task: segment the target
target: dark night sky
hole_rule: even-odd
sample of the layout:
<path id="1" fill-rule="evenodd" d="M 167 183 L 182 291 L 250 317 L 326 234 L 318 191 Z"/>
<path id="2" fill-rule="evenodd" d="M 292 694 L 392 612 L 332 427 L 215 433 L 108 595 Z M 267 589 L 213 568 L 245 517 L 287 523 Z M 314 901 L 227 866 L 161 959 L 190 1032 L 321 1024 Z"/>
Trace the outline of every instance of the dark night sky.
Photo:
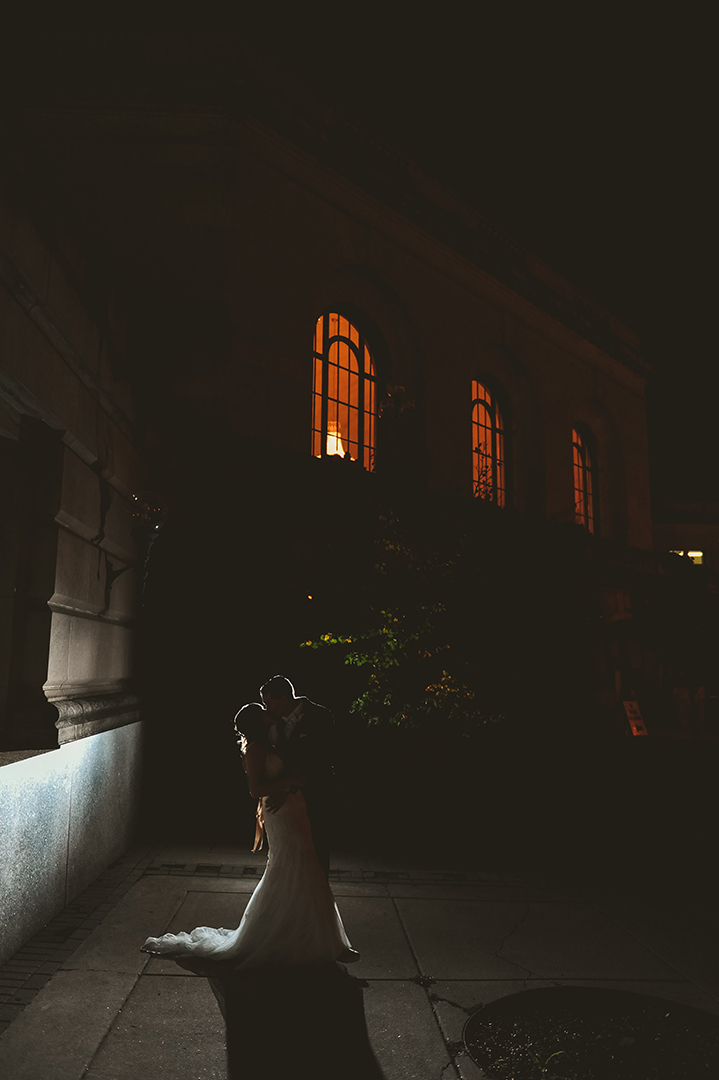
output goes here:
<path id="1" fill-rule="evenodd" d="M 187 35 L 236 39 L 238 72 L 245 54 L 265 56 L 453 188 L 490 220 L 642 335 L 645 355 L 658 372 L 649 394 L 657 490 L 670 495 L 719 498 L 713 397 L 719 388 L 714 337 L 714 294 L 710 289 L 709 256 L 716 244 L 713 156 L 714 86 L 709 17 L 640 5 L 576 5 L 564 9 L 512 4 L 443 6 L 428 17 L 419 8 L 391 3 L 355 9 L 310 5 L 240 5 L 233 20 L 205 12 L 195 27 L 146 19 L 140 33 L 151 38 Z M 26 37 L 16 52 L 14 70 L 41 65 L 60 73 L 64 27 L 59 37 Z M 114 25 L 86 30 L 82 54 L 96 59 L 101 71 L 103 53 L 114 47 L 117 55 L 136 35 Z"/>

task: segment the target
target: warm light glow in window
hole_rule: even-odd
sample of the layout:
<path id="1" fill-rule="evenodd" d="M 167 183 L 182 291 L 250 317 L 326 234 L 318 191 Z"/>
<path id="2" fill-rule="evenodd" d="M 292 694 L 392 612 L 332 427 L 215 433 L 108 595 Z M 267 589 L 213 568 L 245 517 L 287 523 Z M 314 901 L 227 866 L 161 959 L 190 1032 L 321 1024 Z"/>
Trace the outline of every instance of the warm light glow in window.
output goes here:
<path id="1" fill-rule="evenodd" d="M 583 526 L 592 534 L 595 530 L 594 484 L 593 465 L 588 447 L 579 432 L 573 428 L 572 433 L 574 484 L 574 504 L 575 522 Z"/>
<path id="2" fill-rule="evenodd" d="M 504 428 L 502 416 L 498 403 L 487 388 L 480 382 L 472 380 L 472 436 L 473 458 L 473 495 L 494 502 L 499 506 L 505 506 L 506 498 L 504 444 Z"/>
<path id="3" fill-rule="evenodd" d="M 326 455 L 337 455 L 344 456 L 345 450 L 339 430 L 336 421 L 328 421 L 328 426 L 326 444 Z"/>
<path id="4" fill-rule="evenodd" d="M 370 350 L 361 333 L 349 320 L 338 313 L 329 313 L 320 317 L 316 324 L 313 348 L 312 454 L 319 457 L 341 455 L 359 461 L 371 472 L 374 468 L 377 406 L 376 373 Z"/>
<path id="5" fill-rule="evenodd" d="M 690 558 L 696 565 L 703 565 L 703 551 L 691 550 L 683 551 L 685 550 L 677 550 L 673 549 L 671 553 Z"/>

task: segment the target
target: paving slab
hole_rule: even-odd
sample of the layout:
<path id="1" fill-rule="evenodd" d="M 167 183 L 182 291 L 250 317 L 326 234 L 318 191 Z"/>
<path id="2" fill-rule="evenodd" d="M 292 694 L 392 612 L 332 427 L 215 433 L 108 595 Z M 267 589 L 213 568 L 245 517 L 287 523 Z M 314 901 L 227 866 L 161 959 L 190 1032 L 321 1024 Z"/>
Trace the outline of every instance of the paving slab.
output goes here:
<path id="1" fill-rule="evenodd" d="M 198 889 L 209 892 L 246 893 L 251 894 L 259 883 L 260 877 L 236 877 L 192 875 L 157 875 L 149 874 L 146 880 L 163 881 L 171 880 L 176 888 L 181 890 L 190 891 Z"/>
<path id="2" fill-rule="evenodd" d="M 79 970 L 57 972 L 0 1037 L 0 1076 L 13 1080 L 80 1080 L 136 983 L 137 975 L 102 971 Z"/>
<path id="3" fill-rule="evenodd" d="M 189 932 L 200 925 L 233 929 L 239 925 L 250 897 L 250 893 L 246 891 L 213 891 L 200 887 L 188 892 L 167 928 L 159 932 L 177 933 L 183 930 Z M 145 969 L 145 974 L 187 977 L 188 972 L 169 959 L 151 957 Z M 142 942 L 137 945 L 138 949 Z"/>
<path id="4" fill-rule="evenodd" d="M 406 981 L 371 981 L 364 993 L 364 1005 L 368 1032 L 374 1052 L 387 1080 L 456 1080 L 449 1053 L 443 1041 L 437 1021 L 425 992 L 420 986 Z"/>
<path id="5" fill-rule="evenodd" d="M 350 940 L 360 953 L 361 959 L 351 967 L 352 976 L 362 979 L 410 979 L 417 976 L 419 972 L 393 901 L 388 898 L 342 896 L 337 898 L 337 905 Z"/>
<path id="6" fill-rule="evenodd" d="M 83 1080 L 227 1080 L 224 1022 L 207 980 L 191 976 L 175 979 L 143 975 L 99 1050 Z"/>
<path id="7" fill-rule="evenodd" d="M 604 897 L 597 900 L 596 907 L 606 916 L 660 956 L 683 976 L 692 980 L 719 1002 L 719 942 L 717 938 L 715 910 L 702 910 L 692 912 L 691 908 L 674 912 L 637 899 L 633 902 L 624 898 Z"/>
<path id="8" fill-rule="evenodd" d="M 431 899 L 482 900 L 497 902 L 513 902 L 520 903 L 531 902 L 566 903 L 587 902 L 586 894 L 577 890 L 534 887 L 496 886 L 477 884 L 442 884 L 431 881 L 423 882 L 409 881 L 396 883 L 390 882 L 386 887 L 389 895 L 396 898 L 414 899 L 421 898 Z"/>
<path id="9" fill-rule="evenodd" d="M 144 969 L 149 956 L 139 951 L 139 946 L 150 934 L 163 932 L 183 900 L 187 891 L 180 878 L 142 878 L 111 910 L 104 921 L 97 926 L 65 962 L 65 968 L 76 969 L 123 972 L 138 974 Z"/>
<path id="10" fill-rule="evenodd" d="M 254 853 L 247 847 L 228 845 L 218 845 L 214 847 L 200 844 L 170 844 L 159 849 L 154 856 L 153 863 L 157 864 L 177 862 L 228 863 L 250 865 L 266 861 L 266 851 Z"/>
<path id="11" fill-rule="evenodd" d="M 330 863 L 330 870 L 354 870 L 397 873 L 399 871 L 407 871 L 408 867 L 402 860 L 387 858 L 382 856 L 362 853 L 341 852 L 343 853 L 332 853 Z"/>
<path id="12" fill-rule="evenodd" d="M 673 979 L 678 975 L 674 969 L 590 904 L 544 903 L 512 903 L 419 899 L 396 899 L 396 904 L 413 950 L 423 974 L 442 979 L 542 978 L 573 979 Z"/>
<path id="13" fill-rule="evenodd" d="M 349 896 L 362 897 L 380 897 L 389 898 L 389 893 L 387 886 L 379 883 L 368 883 L 349 881 L 338 881 L 330 880 L 330 886 L 335 897 Z"/>

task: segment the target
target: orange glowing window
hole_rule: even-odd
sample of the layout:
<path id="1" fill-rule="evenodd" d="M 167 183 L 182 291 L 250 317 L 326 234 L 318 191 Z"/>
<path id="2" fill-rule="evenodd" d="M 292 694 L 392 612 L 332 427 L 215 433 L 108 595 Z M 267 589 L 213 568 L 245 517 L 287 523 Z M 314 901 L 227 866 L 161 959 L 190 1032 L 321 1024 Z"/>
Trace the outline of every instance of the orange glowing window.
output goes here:
<path id="1" fill-rule="evenodd" d="M 375 366 L 368 346 L 361 332 L 346 318 L 334 311 L 320 317 L 316 324 L 313 347 L 312 454 L 318 457 L 341 455 L 362 463 L 365 469 L 373 472 L 375 465 L 377 402 L 377 384 Z"/>
<path id="2" fill-rule="evenodd" d="M 477 497 L 494 502 L 502 508 L 506 505 L 504 428 L 502 415 L 498 402 L 492 393 L 480 382 L 472 380 L 472 436 L 473 458 L 473 494 Z"/>
<path id="3" fill-rule="evenodd" d="M 575 522 L 581 525 L 591 533 L 595 532 L 596 519 L 595 506 L 595 488 L 594 463 L 586 439 L 574 428 L 572 434 L 574 487 L 574 506 Z"/>

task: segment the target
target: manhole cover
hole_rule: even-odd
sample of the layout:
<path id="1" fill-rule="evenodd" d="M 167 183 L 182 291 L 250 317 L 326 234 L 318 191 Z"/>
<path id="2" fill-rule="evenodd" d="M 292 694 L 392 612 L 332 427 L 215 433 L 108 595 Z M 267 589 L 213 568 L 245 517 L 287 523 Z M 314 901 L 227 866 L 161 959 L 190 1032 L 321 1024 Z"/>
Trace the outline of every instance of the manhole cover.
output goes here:
<path id="1" fill-rule="evenodd" d="M 691 1007 L 636 993 L 581 987 L 555 987 L 529 990 L 483 1005 L 466 1023 L 463 1036 L 467 1051 L 489 1076 L 498 1080 L 537 1080 L 541 1077 L 568 1080 L 666 1080 L 713 1078 L 719 1076 L 719 1017 Z"/>

